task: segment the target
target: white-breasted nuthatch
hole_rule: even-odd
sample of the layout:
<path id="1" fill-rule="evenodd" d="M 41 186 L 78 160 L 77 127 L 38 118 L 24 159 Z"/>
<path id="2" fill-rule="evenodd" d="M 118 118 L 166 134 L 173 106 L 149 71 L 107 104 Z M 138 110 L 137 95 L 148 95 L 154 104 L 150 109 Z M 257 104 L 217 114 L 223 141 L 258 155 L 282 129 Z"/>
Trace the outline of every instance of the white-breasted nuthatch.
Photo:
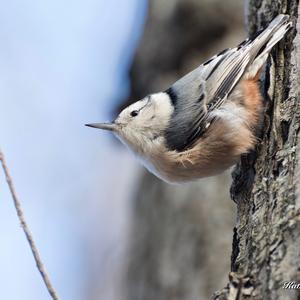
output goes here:
<path id="1" fill-rule="evenodd" d="M 214 175 L 223 171 L 237 162 L 241 154 L 245 153 L 254 147 L 256 140 L 255 134 L 262 111 L 262 97 L 259 91 L 258 79 L 261 70 L 273 46 L 280 41 L 291 26 L 289 16 L 280 14 L 276 17 L 265 30 L 257 34 L 255 38 L 246 40 L 234 48 L 222 51 L 176 82 L 165 91 L 149 95 L 124 109 L 112 123 L 104 123 L 86 124 L 88 126 L 111 131 L 139 157 L 148 170 L 167 182 L 183 182 Z"/>

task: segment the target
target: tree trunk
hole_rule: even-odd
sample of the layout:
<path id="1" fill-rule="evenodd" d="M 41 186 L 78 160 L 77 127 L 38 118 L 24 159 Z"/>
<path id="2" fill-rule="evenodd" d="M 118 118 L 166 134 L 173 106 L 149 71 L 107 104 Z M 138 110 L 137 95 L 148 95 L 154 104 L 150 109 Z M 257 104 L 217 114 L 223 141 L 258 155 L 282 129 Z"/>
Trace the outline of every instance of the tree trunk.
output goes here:
<path id="1" fill-rule="evenodd" d="M 300 209 L 299 180 L 300 170 L 298 161 L 300 157 L 299 149 L 300 99 L 300 21 L 298 16 L 300 12 L 299 1 L 295 0 L 276 1 L 272 0 L 250 0 L 248 4 L 248 27 L 251 34 L 264 27 L 279 13 L 285 13 L 290 15 L 296 29 L 292 30 L 287 36 L 274 50 L 265 71 L 265 75 L 262 81 L 262 91 L 265 98 L 266 107 L 263 130 L 260 142 L 255 152 L 243 157 L 233 173 L 233 182 L 231 188 L 232 199 L 237 203 L 237 222 L 234 229 L 233 246 L 231 260 L 231 272 L 228 286 L 214 295 L 214 299 L 300 299 L 300 289 L 292 289 L 288 290 L 283 288 L 284 283 L 290 281 L 300 283 Z"/>
<path id="2" fill-rule="evenodd" d="M 261 81 L 262 93 L 265 99 L 265 117 L 259 144 L 256 151 L 243 157 L 233 173 L 231 195 L 237 206 L 237 219 L 234 230 L 231 259 L 231 271 L 228 286 L 213 295 L 213 299 L 299 299 L 299 290 L 287 290 L 282 288 L 286 281 L 300 282 L 300 200 L 298 179 L 300 172 L 298 161 L 300 157 L 298 141 L 300 118 L 300 47 L 299 0 L 249 0 L 247 11 L 248 27 L 250 35 L 263 28 L 280 12 L 289 14 L 298 30 L 293 29 L 273 51 Z M 188 186 L 175 187 L 166 185 L 146 173 L 141 180 L 134 206 L 133 225 L 126 298 L 130 300 L 197 300 L 208 299 L 212 289 L 223 285 L 229 255 L 228 250 L 231 239 L 231 208 L 223 185 L 229 180 L 225 176 Z M 131 98 L 136 100 L 149 92 L 161 90 L 201 60 L 205 56 L 235 43 L 232 38 L 224 39 L 226 32 L 238 33 L 233 29 L 241 26 L 236 18 L 238 14 L 235 7 L 240 1 L 152 0 L 150 4 L 150 16 L 146 27 L 146 31 L 134 63 L 131 76 L 133 86 Z"/>

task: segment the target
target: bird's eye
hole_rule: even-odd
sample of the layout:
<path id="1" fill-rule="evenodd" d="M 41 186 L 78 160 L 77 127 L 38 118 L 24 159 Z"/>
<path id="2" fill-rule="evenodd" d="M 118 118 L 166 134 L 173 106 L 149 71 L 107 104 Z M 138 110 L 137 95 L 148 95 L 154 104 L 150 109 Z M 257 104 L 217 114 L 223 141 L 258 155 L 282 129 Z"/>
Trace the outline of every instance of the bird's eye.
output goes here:
<path id="1" fill-rule="evenodd" d="M 137 116 L 139 113 L 137 110 L 132 110 L 134 111 L 131 111 L 130 115 L 133 117 Z"/>

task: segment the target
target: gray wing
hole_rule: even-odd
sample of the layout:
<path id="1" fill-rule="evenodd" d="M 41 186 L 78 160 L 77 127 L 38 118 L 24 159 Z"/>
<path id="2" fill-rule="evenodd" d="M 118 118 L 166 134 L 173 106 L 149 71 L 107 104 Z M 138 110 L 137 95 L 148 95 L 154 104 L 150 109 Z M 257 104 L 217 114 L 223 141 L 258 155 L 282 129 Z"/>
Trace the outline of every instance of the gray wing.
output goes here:
<path id="1" fill-rule="evenodd" d="M 247 39 L 235 48 L 225 50 L 220 53 L 201 65 L 199 67 L 176 82 L 166 91 L 169 95 L 173 102 L 175 109 L 168 128 L 165 135 L 168 148 L 173 150 L 182 151 L 189 148 L 198 138 L 202 136 L 211 121 L 211 111 L 221 107 L 233 89 L 242 77 L 248 67 L 265 48 L 272 36 L 286 24 L 288 20 L 288 16 L 284 15 L 278 15 L 267 28 L 251 40 Z"/>

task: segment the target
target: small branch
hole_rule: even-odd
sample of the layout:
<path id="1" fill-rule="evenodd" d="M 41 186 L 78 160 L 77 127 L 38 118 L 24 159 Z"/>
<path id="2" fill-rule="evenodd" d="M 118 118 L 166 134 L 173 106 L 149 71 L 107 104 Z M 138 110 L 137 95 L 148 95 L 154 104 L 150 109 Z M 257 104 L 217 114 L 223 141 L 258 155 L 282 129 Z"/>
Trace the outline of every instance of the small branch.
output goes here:
<path id="1" fill-rule="evenodd" d="M 9 173 L 8 167 L 7 167 L 3 152 L 0 149 L 0 158 L 2 166 L 6 179 L 8 185 L 12 196 L 19 220 L 28 242 L 35 260 L 38 269 L 46 286 L 49 293 L 54 300 L 60 300 L 55 290 L 52 285 L 44 267 L 31 233 L 25 220 L 24 214 L 21 208 L 20 202 L 16 194 L 12 179 Z"/>

